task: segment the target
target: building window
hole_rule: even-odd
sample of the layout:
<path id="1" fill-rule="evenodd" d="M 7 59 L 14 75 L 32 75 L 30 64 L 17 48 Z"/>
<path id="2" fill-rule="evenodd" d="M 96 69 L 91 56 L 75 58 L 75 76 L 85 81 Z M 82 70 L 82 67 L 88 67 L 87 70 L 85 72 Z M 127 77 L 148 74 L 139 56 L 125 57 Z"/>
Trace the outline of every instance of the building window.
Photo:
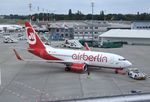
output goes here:
<path id="1" fill-rule="evenodd" d="M 149 29 L 148 25 L 147 27 L 146 25 L 146 29 Z"/>
<path id="2" fill-rule="evenodd" d="M 98 27 L 95 27 L 95 29 L 98 29 Z"/>
<path id="3" fill-rule="evenodd" d="M 85 34 L 88 34 L 88 32 L 85 32 Z"/>
<path id="4" fill-rule="evenodd" d="M 80 32 L 80 34 L 83 34 L 83 32 Z"/>
<path id="5" fill-rule="evenodd" d="M 56 32 L 59 32 L 59 29 L 56 29 Z"/>
<path id="6" fill-rule="evenodd" d="M 61 34 L 61 37 L 64 37 L 64 34 Z"/>
<path id="7" fill-rule="evenodd" d="M 75 34 L 78 34 L 78 32 L 75 32 Z"/>
<path id="8" fill-rule="evenodd" d="M 68 29 L 65 29 L 65 32 L 68 32 Z"/>
<path id="9" fill-rule="evenodd" d="M 67 34 L 66 32 L 65 37 L 68 37 L 68 33 Z"/>
<path id="10" fill-rule="evenodd" d="M 93 33 L 98 34 L 98 32 L 95 32 Z"/>
<path id="11" fill-rule="evenodd" d="M 73 28 L 76 29 L 77 29 L 77 27 Z"/>
<path id="12" fill-rule="evenodd" d="M 88 29 L 88 27 L 85 27 L 85 29 Z"/>
<path id="13" fill-rule="evenodd" d="M 64 32 L 64 29 L 61 29 L 61 32 Z"/>
<path id="14" fill-rule="evenodd" d="M 79 29 L 83 29 L 83 27 L 79 27 Z"/>
<path id="15" fill-rule="evenodd" d="M 93 27 L 90 27 L 91 30 Z"/>

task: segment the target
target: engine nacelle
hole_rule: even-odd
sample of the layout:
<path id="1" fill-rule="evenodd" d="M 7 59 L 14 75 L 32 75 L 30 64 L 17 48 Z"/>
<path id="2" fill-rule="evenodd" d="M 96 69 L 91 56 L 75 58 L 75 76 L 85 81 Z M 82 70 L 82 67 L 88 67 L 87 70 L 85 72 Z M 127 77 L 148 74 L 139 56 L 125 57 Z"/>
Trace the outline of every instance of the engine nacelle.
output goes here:
<path id="1" fill-rule="evenodd" d="M 70 67 L 72 71 L 79 72 L 83 72 L 87 71 L 87 65 L 83 64 L 76 63 L 78 64 L 74 63 L 73 64 L 72 63 Z"/>

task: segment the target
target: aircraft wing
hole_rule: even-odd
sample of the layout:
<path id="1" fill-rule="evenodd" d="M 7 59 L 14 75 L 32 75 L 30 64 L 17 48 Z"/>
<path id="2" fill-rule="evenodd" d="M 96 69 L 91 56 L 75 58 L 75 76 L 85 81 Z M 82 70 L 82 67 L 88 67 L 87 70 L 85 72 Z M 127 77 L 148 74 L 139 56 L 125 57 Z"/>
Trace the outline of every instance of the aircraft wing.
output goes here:
<path id="1" fill-rule="evenodd" d="M 23 59 L 15 49 L 13 49 L 14 52 L 17 59 L 21 61 L 32 62 L 41 62 L 54 63 L 58 63 L 71 64 L 75 63 L 78 64 L 85 64 L 80 61 L 79 63 L 78 61 L 74 62 L 67 60 L 66 61 L 60 60 L 39 60 L 27 59 Z M 31 48 L 31 50 L 32 50 L 32 49 Z"/>
<path id="2" fill-rule="evenodd" d="M 15 47 L 8 47 L 11 49 L 16 50 L 14 49 L 23 50 L 34 51 L 36 49 L 27 48 Z"/>
<path id="3" fill-rule="evenodd" d="M 73 71 L 82 72 L 87 70 L 86 63 L 80 61 L 79 63 L 78 61 L 72 62 L 68 60 L 65 61 L 61 60 L 36 60 L 28 59 L 24 59 L 19 55 L 15 49 L 13 49 L 13 50 L 15 54 L 17 59 L 22 61 L 29 62 L 42 62 L 55 63 L 60 63 L 64 64 L 69 65 L 71 70 Z M 68 70 L 66 69 L 65 69 L 66 71 Z"/>
<path id="4" fill-rule="evenodd" d="M 55 63 L 63 63 L 67 61 L 55 60 L 37 60 L 27 59 L 23 59 L 15 49 L 13 49 L 14 52 L 17 59 L 22 61 L 31 62 L 42 62 Z M 29 48 L 29 50 L 30 50 L 30 49 Z M 31 50 L 32 50 L 32 49 L 31 48 Z"/>

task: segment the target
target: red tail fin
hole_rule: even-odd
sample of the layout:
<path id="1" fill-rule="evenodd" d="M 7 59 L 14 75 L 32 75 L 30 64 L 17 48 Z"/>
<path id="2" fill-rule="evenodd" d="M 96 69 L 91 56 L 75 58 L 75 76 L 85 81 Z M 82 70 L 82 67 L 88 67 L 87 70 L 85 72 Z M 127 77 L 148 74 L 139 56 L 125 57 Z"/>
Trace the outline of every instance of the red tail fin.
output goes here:
<path id="1" fill-rule="evenodd" d="M 29 22 L 25 22 L 26 31 L 27 37 L 29 43 L 29 47 L 32 49 L 38 48 L 41 49 L 45 48 L 44 45 L 38 35 L 30 24 Z"/>

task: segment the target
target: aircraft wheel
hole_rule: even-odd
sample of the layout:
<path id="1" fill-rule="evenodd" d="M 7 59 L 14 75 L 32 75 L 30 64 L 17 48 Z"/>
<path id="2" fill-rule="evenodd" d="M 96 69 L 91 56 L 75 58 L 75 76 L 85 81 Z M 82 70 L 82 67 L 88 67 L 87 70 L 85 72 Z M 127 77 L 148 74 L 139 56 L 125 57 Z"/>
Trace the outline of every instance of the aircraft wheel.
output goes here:
<path id="1" fill-rule="evenodd" d="M 115 70 L 115 73 L 118 74 L 118 70 Z"/>
<path id="2" fill-rule="evenodd" d="M 68 66 L 67 68 L 66 66 L 65 71 L 70 71 L 71 70 Z"/>

